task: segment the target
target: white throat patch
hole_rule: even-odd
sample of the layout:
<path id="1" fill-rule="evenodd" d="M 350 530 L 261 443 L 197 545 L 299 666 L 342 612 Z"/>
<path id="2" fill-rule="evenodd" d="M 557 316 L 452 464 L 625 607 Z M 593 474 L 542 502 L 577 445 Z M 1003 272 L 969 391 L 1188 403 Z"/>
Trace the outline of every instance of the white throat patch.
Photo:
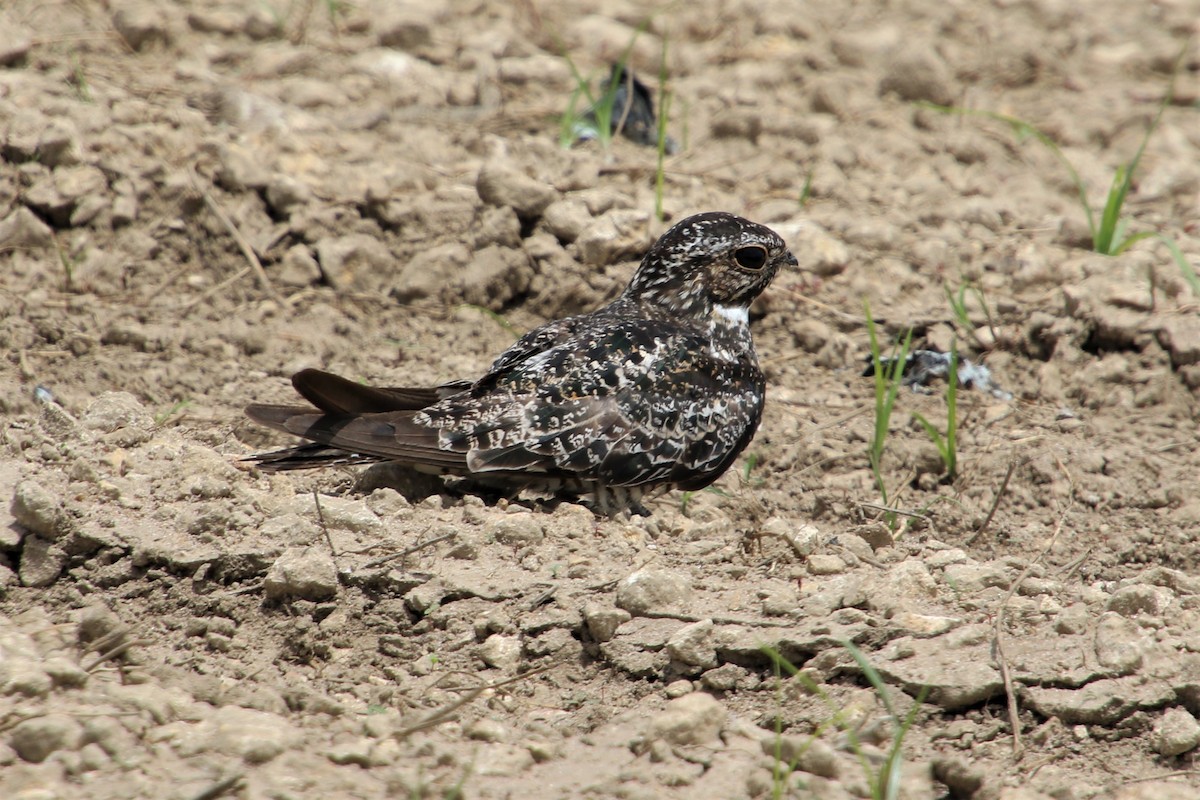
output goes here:
<path id="1" fill-rule="evenodd" d="M 714 313 L 724 318 L 734 325 L 743 326 L 748 326 L 749 321 L 748 312 L 748 307 L 736 307 L 718 305 L 713 306 Z"/>

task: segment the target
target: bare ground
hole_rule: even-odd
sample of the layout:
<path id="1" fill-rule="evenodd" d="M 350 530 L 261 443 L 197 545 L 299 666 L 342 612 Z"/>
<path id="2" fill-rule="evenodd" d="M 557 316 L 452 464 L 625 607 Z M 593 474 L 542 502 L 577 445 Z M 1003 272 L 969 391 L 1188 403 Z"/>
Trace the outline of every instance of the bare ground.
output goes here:
<path id="1" fill-rule="evenodd" d="M 0 528 L 0 795 L 16 798 L 97 797 L 850 797 L 866 796 L 897 731 L 883 698 L 915 721 L 902 740 L 904 798 L 1194 798 L 1200 783 L 1193 761 L 1200 738 L 1200 459 L 1197 430 L 1200 336 L 1197 295 L 1159 239 L 1145 239 L 1118 257 L 1095 255 L 1069 173 L 1050 149 L 990 118 L 941 115 L 919 101 L 1000 112 L 1031 122 L 1057 142 L 1099 206 L 1118 166 L 1133 158 L 1200 16 L 1195 2 L 805 4 L 700 2 L 660 10 L 632 48 L 632 64 L 653 84 L 664 44 L 678 154 L 665 160 L 665 221 L 654 218 L 655 152 L 624 141 L 560 148 L 558 118 L 574 85 L 562 51 L 597 76 L 629 43 L 646 14 L 634 3 L 76 3 L 12 2 L 0 11 L 0 394 L 0 495 L 11 516 Z M 523 329 L 601 304 L 619 290 L 650 241 L 674 219 L 708 208 L 730 210 L 774 226 L 801 260 L 755 307 L 755 335 L 771 386 L 766 420 L 747 457 L 711 492 L 657 499 L 649 519 L 605 520 L 572 503 L 549 508 L 482 499 L 394 470 L 267 477 L 238 459 L 284 443 L 242 419 L 244 403 L 289 399 L 289 374 L 308 365 L 394 386 L 473 376 Z M 889 340 L 912 328 L 915 343 L 981 360 L 1015 399 L 959 393 L 959 474 L 951 481 L 915 413 L 946 427 L 944 391 L 900 394 L 883 458 L 889 506 L 907 512 L 890 526 L 865 455 L 875 419 L 863 299 Z M 1200 57 L 1194 44 L 1181 60 L 1173 98 L 1146 149 L 1126 207 L 1130 232 L 1160 232 L 1200 265 Z M 889 688 L 876 692 L 844 642 L 854 642 Z M 765 645 L 804 673 L 780 679 Z M 946 298 L 968 286 L 965 325 Z"/>

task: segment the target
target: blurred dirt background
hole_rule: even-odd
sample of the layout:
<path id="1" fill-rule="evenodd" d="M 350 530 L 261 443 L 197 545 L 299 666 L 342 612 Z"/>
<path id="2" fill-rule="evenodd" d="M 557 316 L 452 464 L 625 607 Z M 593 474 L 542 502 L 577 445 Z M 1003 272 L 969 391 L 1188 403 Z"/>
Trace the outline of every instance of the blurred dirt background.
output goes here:
<path id="1" fill-rule="evenodd" d="M 274 0 L 261 2 L 6 2 L 0 10 L 0 606 L 0 794 L 6 798 L 565 797 L 867 797 L 905 714 L 903 798 L 1194 798 L 1200 790 L 1200 495 L 1200 299 L 1160 238 L 1147 238 L 1116 258 L 1089 252 L 1087 221 L 1066 168 L 1048 147 L 989 117 L 942 115 L 921 101 L 1003 113 L 1035 124 L 1058 144 L 1099 207 L 1118 167 L 1131 161 L 1177 70 L 1174 95 L 1146 148 L 1126 208 L 1130 232 L 1161 232 L 1200 268 L 1200 8 L 1195 1 L 695 2 L 648 11 L 638 3 Z M 244 421 L 244 403 L 291 400 L 288 375 L 310 365 L 385 385 L 421 384 L 474 376 L 521 331 L 612 298 L 656 235 L 688 212 L 728 209 L 775 227 L 801 260 L 754 308 L 755 335 L 771 388 L 765 422 L 747 455 L 712 491 L 656 499 L 649 519 L 598 519 L 584 507 L 489 502 L 391 468 L 267 477 L 238 459 L 289 443 Z M 899 394 L 882 466 L 891 518 L 866 462 L 874 415 L 864 298 L 889 343 L 911 327 L 919 347 L 959 348 L 1015 396 L 959 393 L 959 471 L 952 481 L 915 413 L 946 429 L 944 385 Z M 559 118 L 575 86 L 565 54 L 597 80 L 632 41 L 631 64 L 655 90 L 664 49 L 676 153 L 665 160 L 664 221 L 654 216 L 656 152 L 623 140 L 561 147 Z M 854 642 L 888 687 L 876 691 L 844 642 Z M 765 645 L 803 673 L 779 677 Z M 965 288 L 965 316 L 947 301 Z"/>

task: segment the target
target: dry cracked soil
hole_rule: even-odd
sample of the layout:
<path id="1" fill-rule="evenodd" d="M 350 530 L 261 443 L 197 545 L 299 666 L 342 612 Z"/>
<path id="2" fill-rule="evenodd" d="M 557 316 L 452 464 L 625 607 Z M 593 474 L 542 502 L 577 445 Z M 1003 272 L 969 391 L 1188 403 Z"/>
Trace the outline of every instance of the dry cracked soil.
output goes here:
<path id="1" fill-rule="evenodd" d="M 1200 268 L 1200 5 L 1194 0 L 808 2 L 699 0 L 652 9 L 632 1 L 269 0 L 265 2 L 10 0 L 0 7 L 0 797 L 11 798 L 805 798 L 1150 799 L 1200 797 L 1200 446 L 1200 289 L 1179 262 Z M 583 506 L 478 497 L 392 467 L 268 476 L 240 459 L 288 443 L 243 419 L 245 403 L 290 400 L 289 374 L 312 365 L 384 385 L 425 384 L 475 375 L 521 331 L 614 297 L 653 238 L 689 212 L 728 209 L 775 227 L 801 261 L 753 307 L 753 328 L 770 387 L 765 422 L 746 456 L 710 491 L 654 499 L 649 517 L 600 519 Z M 655 214 L 656 151 L 630 142 L 559 144 L 575 67 L 597 79 L 625 52 L 657 94 L 661 63 L 671 99 L 666 126 L 681 148 L 663 162 L 663 220 Z M 983 363 L 1011 399 L 969 387 L 957 392 L 957 472 L 952 476 L 918 416 L 947 431 L 946 384 L 898 394 L 882 450 L 882 493 L 867 461 L 876 419 L 864 299 L 887 347 L 911 329 L 914 345 Z M 1072 168 L 1097 216 L 1118 167 L 1131 161 L 1160 108 L 1123 208 L 1127 234 L 1150 233 L 1118 256 L 1095 254 Z M 1055 148 L 988 112 L 1027 121 Z M 929 103 L 988 113 L 945 114 Z"/>

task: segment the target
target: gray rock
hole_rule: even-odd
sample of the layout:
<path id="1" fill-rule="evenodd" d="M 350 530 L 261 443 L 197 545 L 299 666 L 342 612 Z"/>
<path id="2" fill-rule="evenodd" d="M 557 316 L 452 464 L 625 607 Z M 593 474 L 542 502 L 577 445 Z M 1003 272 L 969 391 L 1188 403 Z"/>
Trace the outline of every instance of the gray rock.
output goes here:
<path id="1" fill-rule="evenodd" d="M 1174 757 L 1190 751 L 1200 745 L 1200 724 L 1194 716 L 1185 709 L 1174 706 L 1166 711 L 1156 726 L 1154 732 L 1154 746 L 1157 752 L 1166 757 Z"/>
<path id="2" fill-rule="evenodd" d="M 480 776 L 511 777 L 519 775 L 534 765 L 534 758 L 528 749 L 522 746 L 504 743 L 497 743 L 483 746 L 480 750 L 476 764 L 476 768 Z"/>
<path id="3" fill-rule="evenodd" d="M 583 616 L 589 633 L 596 642 L 606 642 L 612 639 L 621 625 L 631 620 L 632 616 L 629 612 L 623 609 L 595 604 L 589 604 L 583 608 Z"/>
<path id="4" fill-rule="evenodd" d="M 1074 603 L 1064 608 L 1059 612 L 1054 624 L 1055 632 L 1065 635 L 1076 635 L 1085 632 L 1091 623 L 1092 615 L 1086 603 Z"/>
<path id="5" fill-rule="evenodd" d="M 64 118 L 52 118 L 40 134 L 37 147 L 37 157 L 39 162 L 50 167 L 68 166 L 78 164 L 80 157 L 80 147 L 77 130 L 73 122 Z"/>
<path id="6" fill-rule="evenodd" d="M 85 428 L 109 434 L 121 428 L 130 428 L 147 430 L 154 425 L 154 418 L 138 399 L 128 392 L 106 392 L 93 401 L 80 419 L 80 424 Z"/>
<path id="7" fill-rule="evenodd" d="M 485 532 L 497 541 L 503 544 L 518 546 L 533 544 L 542 541 L 545 537 L 545 530 L 540 520 L 533 513 L 519 513 L 507 515 L 485 526 Z"/>
<path id="8" fill-rule="evenodd" d="M 111 216 L 111 202 L 106 195 L 90 195 L 78 199 L 67 221 L 71 227 L 81 227 L 92 223 L 105 215 L 105 220 Z"/>
<path id="9" fill-rule="evenodd" d="M 54 687 L 54 680 L 33 658 L 16 656 L 10 649 L 6 648 L 4 665 L 0 669 L 0 695 L 22 695 L 28 697 L 46 697 Z"/>
<path id="10" fill-rule="evenodd" d="M 762 600 L 762 612 L 767 616 L 783 617 L 799 611 L 800 603 L 799 595 L 795 588 L 791 586 L 768 592 Z"/>
<path id="11" fill-rule="evenodd" d="M 312 200 L 313 194 L 308 185 L 288 175 L 275 174 L 271 177 L 266 186 L 266 199 L 268 204 L 275 213 L 280 216 L 287 216 L 294 207 L 308 203 Z"/>
<path id="12" fill-rule="evenodd" d="M 512 733 L 510 729 L 499 721 L 485 717 L 477 720 L 469 725 L 464 732 L 468 739 L 489 742 L 501 742 L 511 737 Z"/>
<path id="13" fill-rule="evenodd" d="M 1137 624 L 1115 612 L 1106 612 L 1097 623 L 1095 638 L 1095 651 L 1099 664 L 1119 676 L 1131 674 L 1139 669 L 1143 665 L 1145 651 L 1150 643 Z"/>
<path id="14" fill-rule="evenodd" d="M 950 564 L 943 570 L 943 578 L 944 582 L 959 592 L 970 593 L 976 593 L 990 587 L 1008 588 L 1012 580 L 1005 569 L 992 564 L 964 563 L 962 564 Z"/>
<path id="15" fill-rule="evenodd" d="M 570 68 L 563 58 L 546 54 L 538 54 L 524 57 L 505 57 L 498 62 L 498 76 L 501 83 L 518 85 L 533 84 L 545 89 L 569 89 L 572 83 Z"/>
<path id="16" fill-rule="evenodd" d="M 545 210 L 542 217 L 542 223 L 561 243 L 568 244 L 576 241 L 592 219 L 586 205 L 578 200 L 564 199 L 550 204 Z"/>
<path id="17" fill-rule="evenodd" d="M 82 164 L 66 167 L 61 167 L 54 170 L 54 185 L 62 200 L 67 206 L 74 208 L 87 199 L 107 194 L 108 182 L 104 172 L 92 165 Z"/>
<path id="18" fill-rule="evenodd" d="M 441 581 L 434 579 L 415 587 L 404 595 L 405 604 L 413 611 L 420 614 L 425 614 L 438 605 L 447 593 L 447 588 Z"/>
<path id="19" fill-rule="evenodd" d="M 273 272 L 273 276 L 281 285 L 297 288 L 302 288 L 318 283 L 322 278 L 322 273 L 320 267 L 307 246 L 301 244 L 297 244 L 288 249 L 285 253 L 279 265 Z"/>
<path id="20" fill-rule="evenodd" d="M 410 51 L 429 46 L 432 42 L 432 32 L 429 19 L 423 14 L 389 4 L 383 8 L 390 10 L 376 23 L 377 41 L 381 46 Z"/>
<path id="21" fill-rule="evenodd" d="M 488 161 L 481 169 L 476 180 L 476 189 L 481 200 L 490 205 L 508 207 L 513 209 L 522 220 L 533 220 L 538 218 L 551 202 L 557 199 L 558 193 L 553 187 L 534 179 L 499 161 Z"/>
<path id="22" fill-rule="evenodd" d="M 926 701 L 951 711 L 975 705 L 1003 693 L 1003 683 L 998 669 L 992 665 L 989 640 L 972 636 L 969 625 L 951 635 L 927 639 L 906 640 L 903 645 L 905 657 L 900 658 L 901 653 L 895 643 L 882 651 L 887 658 L 876 660 L 873 665 L 888 682 L 900 684 L 906 693 L 915 696 L 924 688 L 928 691 Z M 988 626 L 977 626 L 983 634 Z"/>
<path id="23" fill-rule="evenodd" d="M 987 777 L 987 770 L 981 765 L 973 764 L 964 758 L 943 756 L 933 760 L 932 767 L 934 777 L 950 789 L 951 796 L 957 798 L 972 798 L 983 786 Z"/>
<path id="24" fill-rule="evenodd" d="M 60 546 L 38 536 L 25 537 L 18 572 L 22 585 L 28 587 L 43 587 L 52 584 L 61 574 L 66 564 L 67 556 Z"/>
<path id="25" fill-rule="evenodd" d="M 726 718 L 726 710 L 718 700 L 705 693 L 692 693 L 670 701 L 664 710 L 658 713 L 650 722 L 649 731 L 650 738 L 664 740 L 672 744 L 683 745 L 699 745 L 715 740 L 724 726 Z"/>
<path id="26" fill-rule="evenodd" d="M 10 18 L 6 18 L 0 26 L 0 67 L 9 67 L 21 64 L 32 46 L 32 40 L 28 30 L 17 24 Z"/>
<path id="27" fill-rule="evenodd" d="M 498 311 L 503 310 L 508 303 L 528 289 L 532 273 L 527 256 L 520 251 L 493 245 L 478 251 L 443 296 L 450 302 L 457 301 Z"/>
<path id="28" fill-rule="evenodd" d="M 649 679 L 661 679 L 664 671 L 669 665 L 669 658 L 665 651 L 649 651 L 642 647 L 622 641 L 618 636 L 615 640 L 601 644 L 600 648 L 603 658 L 616 669 L 634 678 Z"/>
<path id="29" fill-rule="evenodd" d="M 768 518 L 763 524 L 762 532 L 780 538 L 786 542 L 798 556 L 811 556 L 821 544 L 822 538 L 820 531 L 814 524 L 801 524 L 776 516 Z"/>
<path id="30" fill-rule="evenodd" d="M 480 644 L 476 652 L 481 661 L 487 666 L 505 671 L 514 671 L 521 659 L 522 645 L 519 637 L 505 636 L 498 634 L 493 634 Z"/>
<path id="31" fill-rule="evenodd" d="M 921 638 L 938 636 L 948 632 L 962 624 L 963 620 L 955 617 L 921 614 L 909 611 L 901 611 L 888 620 L 891 624 L 904 630 L 911 635 Z"/>
<path id="32" fill-rule="evenodd" d="M 261 190 L 265 188 L 271 180 L 272 176 L 260 157 L 237 144 L 232 143 L 218 148 L 217 155 L 219 162 L 215 177 L 219 185 L 233 191 Z"/>
<path id="33" fill-rule="evenodd" d="M 1173 594 L 1170 590 L 1163 587 L 1141 584 L 1119 588 L 1110 599 L 1107 605 L 1107 609 L 1127 617 L 1133 617 L 1143 614 L 1161 618 L 1166 613 L 1174 599 Z"/>
<path id="34" fill-rule="evenodd" d="M 68 533 L 70 528 L 67 515 L 56 496 L 39 483 L 30 479 L 20 481 L 16 487 L 10 507 L 10 513 L 18 523 L 48 541 L 56 540 Z"/>
<path id="35" fill-rule="evenodd" d="M 19 206 L 0 222 L 0 251 L 7 252 L 20 249 L 39 249 L 51 246 L 53 242 L 53 229 L 29 209 L 24 206 Z"/>
<path id="36" fill-rule="evenodd" d="M 310 600 L 322 600 L 336 595 L 338 587 L 337 569 L 332 556 L 324 550 L 313 547 L 294 547 L 286 550 L 274 561 L 265 578 L 264 591 L 269 598 L 293 597 Z"/>
<path id="37" fill-rule="evenodd" d="M 923 562 L 917 559 L 910 558 L 895 565 L 882 574 L 873 574 L 863 585 L 862 592 L 869 606 L 872 610 L 884 613 L 892 613 L 911 608 L 937 597 L 937 583 Z"/>
<path id="38" fill-rule="evenodd" d="M 846 571 L 847 567 L 846 561 L 838 555 L 815 553 L 807 557 L 807 565 L 809 572 L 813 575 L 823 576 L 836 575 Z"/>
<path id="39" fill-rule="evenodd" d="M 788 764 L 795 764 L 796 768 L 804 772 L 833 780 L 840 776 L 840 762 L 835 749 L 823 740 L 808 736 L 789 734 L 777 737 L 762 737 L 761 744 L 763 753 L 773 759 L 778 755 L 782 761 Z"/>
<path id="40" fill-rule="evenodd" d="M 828 277 L 842 274 L 850 263 L 850 248 L 846 247 L 846 243 L 835 237 L 820 225 L 806 220 L 801 222 L 772 225 L 776 232 L 783 237 L 800 261 L 800 269 L 815 272 L 819 275 Z"/>
<path id="41" fill-rule="evenodd" d="M 113 26 L 133 50 L 141 51 L 156 45 L 167 45 L 171 41 L 166 19 L 162 12 L 152 5 L 134 4 L 118 10 L 112 17 Z"/>
<path id="42" fill-rule="evenodd" d="M 200 749 L 210 749 L 228 755 L 239 757 L 251 764 L 266 763 L 301 741 L 301 735 L 286 718 L 276 714 L 234 706 L 225 706 L 217 709 L 202 725 Z"/>
<path id="43" fill-rule="evenodd" d="M 282 33 L 282 27 L 281 20 L 267 9 L 263 8 L 256 8 L 248 10 L 244 23 L 244 30 L 247 36 L 255 40 L 260 41 L 279 37 Z"/>
<path id="44" fill-rule="evenodd" d="M 1110 726 L 1139 710 L 1148 710 L 1162 707 L 1174 700 L 1174 693 L 1168 683 L 1156 681 L 1149 682 L 1133 677 L 1100 680 L 1088 684 L 1079 689 L 1065 689 L 1030 686 L 1021 689 L 1021 696 L 1025 705 L 1045 717 L 1058 717 L 1065 724 L 1101 725 Z"/>
<path id="45" fill-rule="evenodd" d="M 445 285 L 456 278 L 471 260 L 472 256 L 470 250 L 459 241 L 420 250 L 402 269 L 398 278 L 390 290 L 390 295 L 401 303 L 437 296 Z"/>
<path id="46" fill-rule="evenodd" d="M 8 743 L 24 760 L 35 763 L 40 763 L 55 752 L 63 750 L 78 750 L 84 743 L 84 731 L 79 722 L 65 714 L 52 713 L 23 721 L 12 729 Z"/>
<path id="47" fill-rule="evenodd" d="M 728 692 L 738 690 L 751 690 L 756 688 L 762 683 L 757 675 L 745 668 L 732 664 L 725 664 L 715 668 L 707 670 L 700 678 L 700 683 L 707 689 L 718 692 Z"/>
<path id="48" fill-rule="evenodd" d="M 366 289 L 394 270 L 394 261 L 390 252 L 383 243 L 366 234 L 350 234 L 342 237 L 323 237 L 315 243 L 317 259 L 326 282 L 335 288 L 346 289 Z"/>
<path id="49" fill-rule="evenodd" d="M 729 108 L 716 115 L 711 123 L 710 130 L 713 137 L 720 139 L 745 139 L 752 143 L 757 142 L 763 130 L 762 115 L 757 109 L 749 108 Z"/>
<path id="50" fill-rule="evenodd" d="M 951 74 L 945 62 L 931 48 L 913 47 L 894 54 L 888 63 L 888 72 L 881 80 L 879 86 L 880 94 L 894 92 L 903 100 L 910 102 L 924 100 L 943 105 L 951 104 L 954 99 L 954 89 Z"/>
<path id="51" fill-rule="evenodd" d="M 521 243 L 521 228 L 520 221 L 514 210 L 507 207 L 501 206 L 483 209 L 473 229 L 473 249 L 480 250 L 491 245 L 496 245 L 503 248 L 518 248 Z"/>
<path id="52" fill-rule="evenodd" d="M 597 266 L 607 265 L 619 260 L 643 254 L 652 244 L 654 239 L 650 226 L 651 220 L 649 213 L 643 211 L 618 209 L 610 211 L 591 221 L 578 237 L 576 243 L 581 259 L 587 264 Z"/>
<path id="53" fill-rule="evenodd" d="M 707 669 L 717 666 L 717 661 L 712 636 L 714 625 L 712 620 L 707 619 L 681 627 L 668 639 L 666 647 L 668 654 L 672 659 L 686 665 Z"/>
<path id="54" fill-rule="evenodd" d="M 1155 566 L 1148 569 L 1132 581 L 1133 583 L 1157 586 L 1167 588 L 1180 595 L 1195 595 L 1200 594 L 1200 577 L 1190 575 L 1182 571 L 1160 566 Z"/>
<path id="55" fill-rule="evenodd" d="M 618 584 L 616 591 L 616 605 L 636 616 L 645 615 L 652 612 L 663 611 L 683 603 L 692 595 L 691 579 L 681 573 L 665 570 L 643 569 L 632 574 Z"/>
<path id="56" fill-rule="evenodd" d="M 239 33 L 242 26 L 242 16 L 230 10 L 212 9 L 200 9 L 191 11 L 187 15 L 187 23 L 192 30 L 203 33 L 217 33 L 229 36 Z"/>
<path id="57" fill-rule="evenodd" d="M 1194 315 L 1182 315 L 1174 317 L 1170 317 L 1162 322 L 1158 330 L 1158 337 L 1161 344 L 1170 354 L 1172 365 L 1179 368 L 1200 363 L 1200 318 Z"/>

